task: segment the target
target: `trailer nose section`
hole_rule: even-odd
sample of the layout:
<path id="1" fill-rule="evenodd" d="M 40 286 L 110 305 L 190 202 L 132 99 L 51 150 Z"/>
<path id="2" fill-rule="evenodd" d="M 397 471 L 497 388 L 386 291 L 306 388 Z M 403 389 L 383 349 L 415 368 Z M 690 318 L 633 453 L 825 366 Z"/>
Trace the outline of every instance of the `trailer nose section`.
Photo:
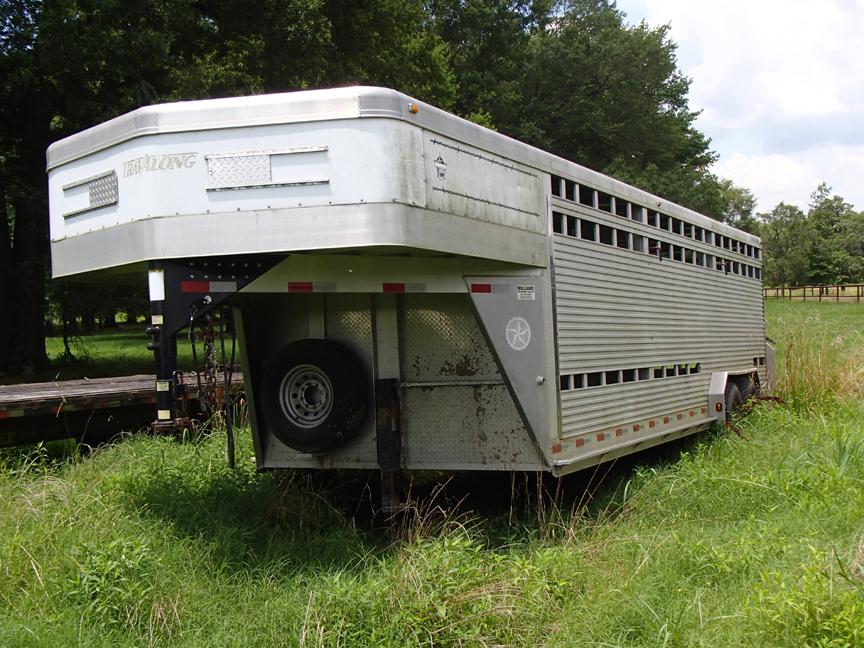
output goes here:
<path id="1" fill-rule="evenodd" d="M 554 348 L 551 327 L 550 303 L 545 281 L 542 276 L 465 277 L 471 301 L 522 419 L 545 461 L 549 466 L 551 444 L 553 440 L 556 405 Z"/>

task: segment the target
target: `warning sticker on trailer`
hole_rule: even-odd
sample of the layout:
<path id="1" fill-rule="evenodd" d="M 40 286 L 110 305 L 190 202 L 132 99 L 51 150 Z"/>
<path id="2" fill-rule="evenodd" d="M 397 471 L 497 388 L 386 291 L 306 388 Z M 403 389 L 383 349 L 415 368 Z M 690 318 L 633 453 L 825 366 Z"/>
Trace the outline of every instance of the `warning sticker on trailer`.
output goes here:
<path id="1" fill-rule="evenodd" d="M 532 283 L 531 285 L 517 285 L 516 288 L 517 299 L 520 301 L 526 300 L 535 301 L 535 287 Z"/>

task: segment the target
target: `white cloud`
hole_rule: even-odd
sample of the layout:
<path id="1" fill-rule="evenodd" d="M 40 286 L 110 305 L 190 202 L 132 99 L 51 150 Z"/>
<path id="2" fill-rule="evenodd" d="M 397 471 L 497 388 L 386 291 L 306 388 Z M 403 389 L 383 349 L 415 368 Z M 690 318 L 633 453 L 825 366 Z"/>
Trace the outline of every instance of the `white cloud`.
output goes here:
<path id="1" fill-rule="evenodd" d="M 679 68 L 692 79 L 691 108 L 704 110 L 697 123 L 721 156 L 716 171 L 755 192 L 761 209 L 766 210 L 781 200 L 805 206 L 810 192 L 822 179 L 860 209 L 864 209 L 864 4 L 864 0 L 727 0 L 723 3 L 691 0 L 622 0 L 617 4 L 635 22 L 643 18 L 651 25 L 671 23 L 671 37 L 679 46 Z"/>

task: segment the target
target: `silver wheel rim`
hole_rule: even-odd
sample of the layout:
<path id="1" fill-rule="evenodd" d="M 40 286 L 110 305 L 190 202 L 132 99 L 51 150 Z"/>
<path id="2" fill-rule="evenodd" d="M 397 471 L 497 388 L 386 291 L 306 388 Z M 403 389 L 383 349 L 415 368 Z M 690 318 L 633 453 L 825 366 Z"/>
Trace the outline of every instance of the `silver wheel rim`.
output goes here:
<path id="1" fill-rule="evenodd" d="M 282 411 L 286 418 L 293 424 L 302 428 L 313 428 L 321 424 L 331 412 L 333 405 L 333 390 L 331 382 L 325 373 L 316 366 L 307 364 L 294 367 L 282 380 L 279 391 L 279 400 Z"/>

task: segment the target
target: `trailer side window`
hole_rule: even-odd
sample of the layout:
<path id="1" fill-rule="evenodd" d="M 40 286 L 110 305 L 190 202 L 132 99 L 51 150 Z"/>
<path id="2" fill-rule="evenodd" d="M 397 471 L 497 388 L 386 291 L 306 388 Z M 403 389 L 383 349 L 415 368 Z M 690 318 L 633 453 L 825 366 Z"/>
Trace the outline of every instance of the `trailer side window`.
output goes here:
<path id="1" fill-rule="evenodd" d="M 587 240 L 596 241 L 596 224 L 591 221 L 580 219 L 579 223 L 580 227 L 580 238 Z"/>
<path id="2" fill-rule="evenodd" d="M 600 224 L 599 227 L 599 242 L 608 245 L 614 245 L 614 241 L 613 230 L 611 227 Z"/>
<path id="3" fill-rule="evenodd" d="M 716 233 L 714 233 L 713 238 L 714 245 L 717 247 L 723 247 L 723 236 Z"/>
<path id="4" fill-rule="evenodd" d="M 682 224 L 682 220 L 672 217 L 671 220 L 671 231 L 676 234 L 683 235 Z"/>
<path id="5" fill-rule="evenodd" d="M 647 222 L 649 226 L 658 227 L 658 212 L 649 209 L 647 212 Z"/>
<path id="6" fill-rule="evenodd" d="M 673 257 L 675 261 L 684 262 L 683 251 L 683 247 L 675 245 L 673 248 Z"/>
<path id="7" fill-rule="evenodd" d="M 687 222 L 683 222 L 683 235 L 689 238 L 693 238 L 694 229 L 692 225 Z"/>
<path id="8" fill-rule="evenodd" d="M 761 269 L 759 268 L 755 268 L 755 278 L 761 280 Z"/>
<path id="9" fill-rule="evenodd" d="M 626 200 L 615 197 L 615 213 L 619 216 L 626 218 L 629 216 L 629 204 Z"/>
<path id="10" fill-rule="evenodd" d="M 616 241 L 617 247 L 625 249 L 629 249 L 629 234 L 626 230 L 616 229 Z"/>
<path id="11" fill-rule="evenodd" d="M 591 372 L 587 374 L 587 387 L 593 387 L 602 385 L 603 379 L 603 372 Z"/>
<path id="12" fill-rule="evenodd" d="M 620 382 L 620 372 L 615 370 L 611 371 L 605 371 L 605 384 L 608 385 L 616 384 Z"/>
<path id="13" fill-rule="evenodd" d="M 660 213 L 659 216 L 659 228 L 666 231 L 670 231 L 670 216 Z"/>
<path id="14" fill-rule="evenodd" d="M 597 191 L 597 208 L 603 211 L 612 213 L 612 197 L 608 194 L 603 192 Z"/>
<path id="15" fill-rule="evenodd" d="M 553 196 L 561 197 L 562 193 L 561 186 L 564 181 L 561 177 L 552 174 L 551 179 L 551 192 Z"/>
<path id="16" fill-rule="evenodd" d="M 651 376 L 651 368 L 639 368 L 638 371 L 638 380 L 641 381 L 650 380 Z"/>
<path id="17" fill-rule="evenodd" d="M 560 384 L 560 391 L 566 391 L 572 389 L 572 381 L 573 375 L 562 375 L 559 380 Z"/>
<path id="18" fill-rule="evenodd" d="M 567 180 L 565 184 L 565 198 L 571 201 L 575 201 L 575 197 L 576 185 L 574 181 Z"/>
<path id="19" fill-rule="evenodd" d="M 622 382 L 634 382 L 636 379 L 636 369 L 626 369 L 622 371 Z"/>
<path id="20" fill-rule="evenodd" d="M 553 212 L 552 216 L 553 218 L 553 231 L 560 234 L 564 233 L 564 215 L 559 212 Z"/>
<path id="21" fill-rule="evenodd" d="M 633 234 L 631 238 L 632 240 L 632 250 L 639 253 L 645 252 L 645 238 L 638 234 Z"/>
<path id="22" fill-rule="evenodd" d="M 754 248 L 754 255 L 756 259 L 759 259 L 760 258 L 761 250 L 758 248 Z"/>
<path id="23" fill-rule="evenodd" d="M 635 221 L 640 223 L 644 222 L 644 214 L 645 210 L 642 206 L 631 204 L 630 215 L 631 219 Z"/>
<path id="24" fill-rule="evenodd" d="M 704 253 L 697 251 L 695 255 L 695 262 L 697 266 L 704 267 L 705 265 L 705 257 Z"/>
<path id="25" fill-rule="evenodd" d="M 696 226 L 698 227 L 694 227 L 694 236 L 695 240 L 700 241 L 704 241 L 704 230 L 700 227 Z"/>
<path id="26" fill-rule="evenodd" d="M 685 248 L 684 253 L 685 257 L 684 258 L 685 262 L 689 264 L 693 264 L 694 262 L 694 255 L 693 250 L 689 249 L 690 248 Z"/>
<path id="27" fill-rule="evenodd" d="M 593 207 L 595 206 L 595 191 L 589 187 L 587 187 L 580 185 L 579 188 L 579 201 L 581 204 Z"/>
<path id="28" fill-rule="evenodd" d="M 666 259 L 670 259 L 672 254 L 672 245 L 664 241 L 660 243 L 661 249 L 661 254 L 662 258 Z"/>

